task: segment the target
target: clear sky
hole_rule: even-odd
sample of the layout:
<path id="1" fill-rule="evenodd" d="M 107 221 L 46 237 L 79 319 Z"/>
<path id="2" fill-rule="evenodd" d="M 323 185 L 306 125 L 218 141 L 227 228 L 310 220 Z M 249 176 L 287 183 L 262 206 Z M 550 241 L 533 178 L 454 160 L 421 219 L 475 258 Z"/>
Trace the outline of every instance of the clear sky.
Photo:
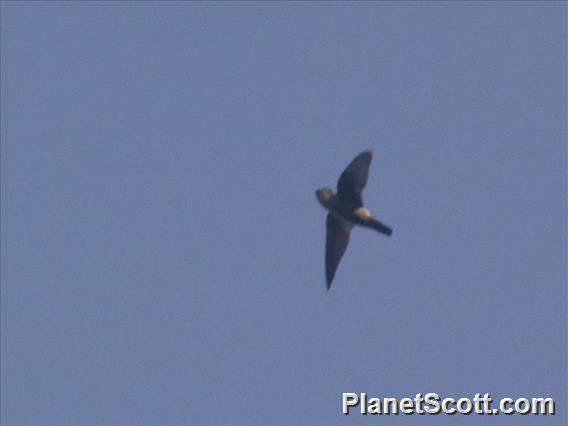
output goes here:
<path id="1" fill-rule="evenodd" d="M 523 424 L 566 424 L 566 271 L 566 2 L 355 3 L 1 2 L 1 238 L 2 423 L 99 424 L 267 424 Z M 558 400 L 556 417 L 458 416 L 362 417 L 341 415 L 341 392 L 365 392 L 372 396 L 413 397 L 417 392 L 459 397 L 488 392 L 495 398 L 549 396 Z M 364 198 L 372 213 L 395 229 L 392 238 L 356 228 L 329 294 L 324 278 L 325 213 L 313 193 L 320 186 L 334 186 L 343 168 L 362 150 L 373 149 L 374 157 Z"/>

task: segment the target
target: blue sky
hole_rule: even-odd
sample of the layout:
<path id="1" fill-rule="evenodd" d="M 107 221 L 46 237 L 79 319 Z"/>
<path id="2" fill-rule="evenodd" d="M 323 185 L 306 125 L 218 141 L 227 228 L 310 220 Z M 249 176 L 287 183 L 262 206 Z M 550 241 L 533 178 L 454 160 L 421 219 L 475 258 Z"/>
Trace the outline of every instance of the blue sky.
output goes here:
<path id="1" fill-rule="evenodd" d="M 373 424 L 519 424 L 566 423 L 566 121 L 566 2 L 355 3 L 1 2 L 1 135 L 2 423 L 65 424 Z M 494 397 L 551 396 L 557 400 L 557 416 L 545 419 L 532 416 L 423 416 L 379 418 L 341 415 L 341 392 L 402 397 L 429 392 L 458 397 L 488 392 Z M 332 186 L 351 159 L 366 148 L 375 151 L 364 202 L 380 219 L 395 229 L 392 238 L 356 228 L 329 294 L 324 288 L 325 214 L 313 195 L 316 187 Z"/>

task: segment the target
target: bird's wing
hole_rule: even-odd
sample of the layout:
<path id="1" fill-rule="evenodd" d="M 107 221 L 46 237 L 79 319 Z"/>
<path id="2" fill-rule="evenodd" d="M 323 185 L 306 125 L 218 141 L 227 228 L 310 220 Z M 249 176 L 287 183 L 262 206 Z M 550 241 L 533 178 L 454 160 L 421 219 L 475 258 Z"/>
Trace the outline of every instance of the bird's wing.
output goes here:
<path id="1" fill-rule="evenodd" d="M 369 169 L 370 164 L 372 160 L 372 151 L 365 151 L 352 160 L 352 161 L 343 172 L 340 177 L 337 184 L 338 194 L 341 198 L 352 201 L 356 204 L 362 205 L 361 193 L 367 182 Z"/>
<path id="2" fill-rule="evenodd" d="M 326 268 L 326 278 L 327 288 L 329 291 L 339 263 L 346 250 L 349 240 L 349 229 L 344 226 L 341 220 L 330 213 L 328 213 L 326 223 L 327 232 L 326 239 L 326 256 L 325 260 Z"/>

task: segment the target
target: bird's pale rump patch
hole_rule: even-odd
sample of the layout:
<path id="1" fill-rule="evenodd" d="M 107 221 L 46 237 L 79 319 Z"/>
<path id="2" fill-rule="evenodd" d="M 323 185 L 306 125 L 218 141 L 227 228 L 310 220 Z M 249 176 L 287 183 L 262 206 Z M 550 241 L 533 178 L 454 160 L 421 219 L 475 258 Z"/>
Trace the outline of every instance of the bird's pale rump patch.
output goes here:
<path id="1" fill-rule="evenodd" d="M 362 220 L 368 219 L 372 217 L 372 216 L 371 212 L 366 208 L 364 207 L 360 207 L 356 209 L 354 213 L 356 217 Z"/>

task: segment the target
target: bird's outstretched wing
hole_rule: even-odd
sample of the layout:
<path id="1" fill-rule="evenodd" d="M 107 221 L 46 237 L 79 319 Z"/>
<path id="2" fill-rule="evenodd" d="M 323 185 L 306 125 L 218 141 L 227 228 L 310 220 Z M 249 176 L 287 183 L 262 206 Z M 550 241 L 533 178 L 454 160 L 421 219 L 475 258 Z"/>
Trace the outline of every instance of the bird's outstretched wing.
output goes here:
<path id="1" fill-rule="evenodd" d="M 338 194 L 342 199 L 351 201 L 355 204 L 360 206 L 362 203 L 361 193 L 367 182 L 369 169 L 372 158 L 372 151 L 365 151 L 356 157 L 352 161 L 343 172 L 339 178 L 337 186 Z"/>
<path id="2" fill-rule="evenodd" d="M 349 229 L 345 227 L 341 220 L 337 218 L 332 214 L 328 212 L 326 223 L 327 232 L 326 235 L 326 257 L 325 261 L 326 267 L 326 278 L 327 288 L 329 291 L 339 263 L 346 250 L 349 240 Z"/>

